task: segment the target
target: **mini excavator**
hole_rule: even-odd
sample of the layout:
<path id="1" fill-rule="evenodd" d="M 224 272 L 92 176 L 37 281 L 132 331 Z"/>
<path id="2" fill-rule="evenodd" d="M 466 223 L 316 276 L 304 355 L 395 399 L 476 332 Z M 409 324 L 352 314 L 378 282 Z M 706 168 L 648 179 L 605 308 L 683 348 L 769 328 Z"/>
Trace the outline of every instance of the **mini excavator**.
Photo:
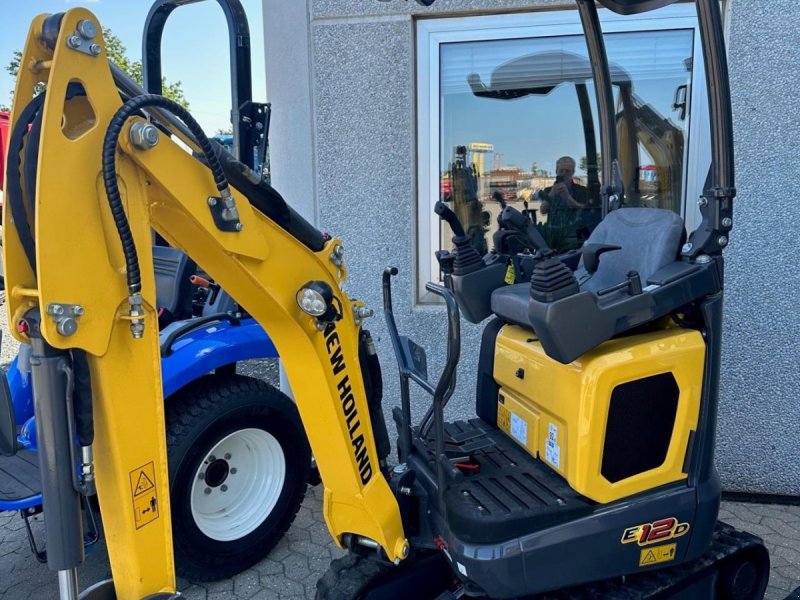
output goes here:
<path id="1" fill-rule="evenodd" d="M 188 111 L 161 96 L 144 93 L 107 62 L 97 18 L 82 7 L 34 19 L 24 51 L 15 94 L 3 225 L 8 307 L 13 335 L 33 347 L 32 370 L 43 469 L 49 567 L 58 573 L 62 599 L 79 598 L 77 569 L 83 557 L 79 502 L 83 477 L 93 474 L 102 511 L 113 578 L 86 589 L 80 598 L 176 598 L 150 229 L 194 259 L 269 332 L 282 358 L 324 486 L 323 516 L 334 540 L 349 551 L 317 583 L 319 600 L 414 598 L 648 598 L 754 600 L 763 597 L 769 571 L 768 553 L 759 539 L 717 521 L 721 490 L 713 459 L 720 369 L 724 247 L 729 243 L 735 193 L 730 97 L 719 2 L 696 0 L 710 98 L 712 166 L 701 204 L 702 224 L 688 236 L 680 216 L 662 209 L 623 206 L 611 80 L 595 1 L 576 0 L 593 71 L 601 133 L 603 219 L 583 245 L 576 265 L 549 248 L 532 222 L 509 206 L 501 213 L 501 226 L 527 245 L 512 283 L 507 282 L 504 245 L 483 257 L 475 251 L 453 212 L 441 203 L 436 210 L 455 232 L 454 252 L 439 254 L 445 285 L 427 284 L 445 303 L 448 323 L 447 360 L 439 379 L 430 381 L 423 347 L 399 334 L 393 317 L 390 267 L 383 275 L 384 309 L 399 366 L 402 398 L 393 414 L 398 430 L 398 464 L 389 465 L 391 447 L 381 407 L 381 374 L 373 342 L 363 323 L 371 312 L 342 289 L 348 274 L 342 241 L 316 230 L 258 175 L 210 141 Z M 461 316 L 485 324 L 479 355 L 475 418 L 445 423 L 443 410 L 455 387 Z M 670 4 L 676 0 L 600 0 L 601 5 L 620 14 L 637 14 Z M 422 422 L 411 423 L 411 382 L 433 396 Z M 83 464 L 75 430 L 93 427 L 94 464 Z M 0 419 L 2 450 L 9 451 L 13 418 Z M 33 96 L 36 83 L 46 82 L 46 93 Z"/>

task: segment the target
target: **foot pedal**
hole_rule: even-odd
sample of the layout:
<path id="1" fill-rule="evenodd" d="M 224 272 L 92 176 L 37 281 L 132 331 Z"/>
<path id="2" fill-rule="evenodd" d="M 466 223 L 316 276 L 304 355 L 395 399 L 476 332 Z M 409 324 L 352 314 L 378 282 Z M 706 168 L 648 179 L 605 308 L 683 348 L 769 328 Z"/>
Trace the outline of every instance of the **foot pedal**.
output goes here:
<path id="1" fill-rule="evenodd" d="M 481 449 L 488 448 L 495 445 L 494 441 L 486 435 L 486 432 L 480 429 L 470 422 L 462 421 L 458 421 L 445 424 L 445 449 L 448 454 L 463 455 L 469 455 Z"/>

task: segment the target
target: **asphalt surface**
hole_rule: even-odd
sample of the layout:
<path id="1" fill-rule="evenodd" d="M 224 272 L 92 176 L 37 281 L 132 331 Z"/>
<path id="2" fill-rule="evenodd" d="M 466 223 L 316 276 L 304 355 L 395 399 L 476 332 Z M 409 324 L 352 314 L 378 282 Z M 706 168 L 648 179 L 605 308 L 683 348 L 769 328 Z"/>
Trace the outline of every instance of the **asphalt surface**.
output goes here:
<path id="1" fill-rule="evenodd" d="M 187 600 L 257 599 L 283 600 L 313 599 L 317 581 L 327 569 L 331 560 L 344 554 L 331 540 L 321 514 L 321 488 L 308 488 L 305 500 L 292 526 L 270 555 L 252 568 L 228 580 L 212 583 L 194 583 L 179 579 L 179 589 Z M 765 597 L 769 600 L 782 600 L 800 584 L 800 506 L 787 506 L 724 502 L 719 519 L 762 537 L 770 552 L 772 567 L 769 587 Z M 16 513 L 0 513 L 0 600 L 50 600 L 58 597 L 56 574 L 37 562 L 31 553 L 23 521 Z M 80 571 L 81 589 L 111 576 L 105 545 L 102 540 L 89 553 Z M 239 372 L 275 382 L 277 378 L 276 361 L 253 361 L 242 365 Z M 16 346 L 7 334 L 5 309 L 1 306 L 5 296 L 0 291 L 0 329 L 4 332 L 0 363 L 7 363 L 16 354 Z M 42 515 L 33 522 L 34 535 L 41 541 L 43 530 Z"/>

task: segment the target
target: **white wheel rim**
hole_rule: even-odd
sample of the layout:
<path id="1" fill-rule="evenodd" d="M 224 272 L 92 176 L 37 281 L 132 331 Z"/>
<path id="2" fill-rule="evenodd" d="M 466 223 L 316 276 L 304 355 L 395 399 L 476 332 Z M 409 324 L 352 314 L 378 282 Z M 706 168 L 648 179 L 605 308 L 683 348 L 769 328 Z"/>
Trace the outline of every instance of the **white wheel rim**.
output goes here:
<path id="1" fill-rule="evenodd" d="M 204 458 L 194 477 L 191 492 L 191 511 L 195 523 L 202 533 L 214 540 L 225 542 L 241 539 L 259 527 L 274 509 L 284 484 L 286 472 L 285 458 L 281 446 L 275 437 L 262 429 L 249 428 L 239 430 L 230 434 L 217 443 Z M 211 480 L 212 470 L 216 475 L 225 468 L 219 461 L 227 462 L 228 472 L 222 481 Z M 210 471 L 206 481 L 206 472 L 213 463 L 217 463 Z"/>

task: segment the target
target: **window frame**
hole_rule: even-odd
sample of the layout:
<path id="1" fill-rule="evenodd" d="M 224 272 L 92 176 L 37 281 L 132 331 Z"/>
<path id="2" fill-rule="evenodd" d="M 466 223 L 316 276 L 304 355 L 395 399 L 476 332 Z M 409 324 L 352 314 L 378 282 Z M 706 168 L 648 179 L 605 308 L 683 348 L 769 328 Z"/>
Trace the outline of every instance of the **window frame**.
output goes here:
<path id="1" fill-rule="evenodd" d="M 446 43 L 546 37 L 583 34 L 576 8 L 507 14 L 421 19 L 416 22 L 417 146 L 417 233 L 416 256 L 417 269 L 415 305 L 441 304 L 441 299 L 425 290 L 425 284 L 438 274 L 438 264 L 434 255 L 433 238 L 438 230 L 439 218 L 432 210 L 439 197 L 440 91 L 440 46 Z M 685 219 L 687 230 L 691 232 L 700 224 L 701 216 L 696 203 L 689 200 L 701 196 L 711 160 L 707 90 L 700 34 L 695 4 L 675 4 L 640 16 L 621 16 L 605 8 L 598 11 L 604 33 L 618 33 L 675 30 L 693 30 L 693 68 L 689 99 L 690 115 L 684 172 L 685 187 L 683 191 L 681 216 Z"/>

